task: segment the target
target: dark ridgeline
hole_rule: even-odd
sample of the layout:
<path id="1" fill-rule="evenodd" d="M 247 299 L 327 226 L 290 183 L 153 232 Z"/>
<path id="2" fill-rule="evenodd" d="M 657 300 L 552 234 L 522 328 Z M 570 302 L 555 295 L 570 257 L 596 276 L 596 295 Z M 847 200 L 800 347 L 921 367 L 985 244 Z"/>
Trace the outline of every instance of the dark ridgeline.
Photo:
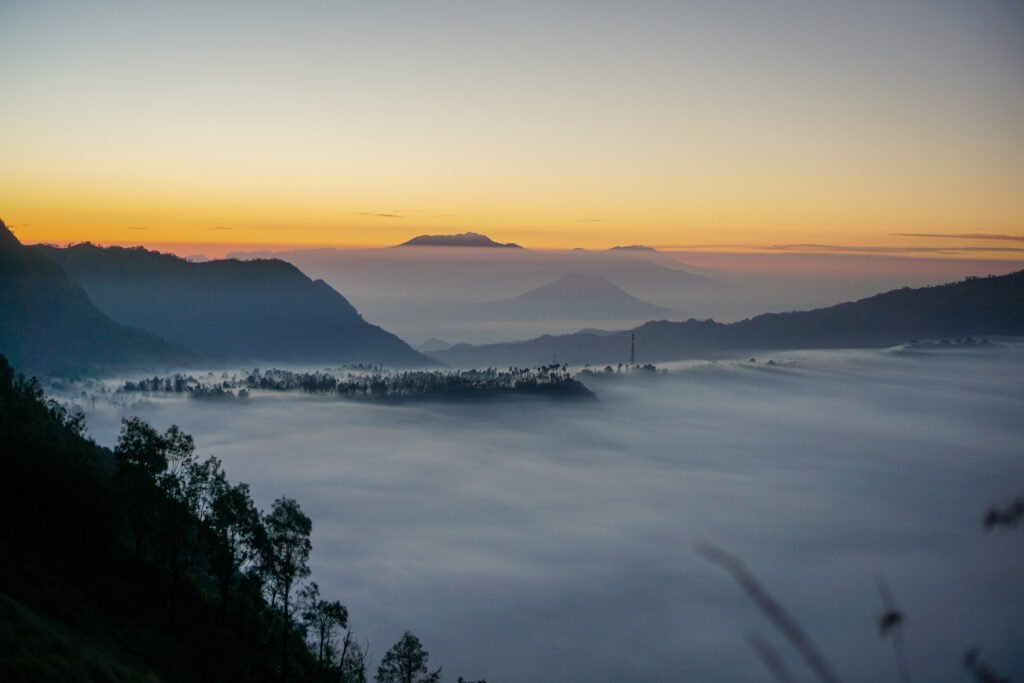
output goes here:
<path id="1" fill-rule="evenodd" d="M 120 324 L 97 308 L 83 289 L 66 274 L 62 268 L 37 250 L 23 246 L 0 220 L 0 351 L 19 367 L 38 373 L 97 371 L 118 367 L 163 367 L 193 363 L 199 359 L 196 354 L 147 332 Z"/>
<path id="2" fill-rule="evenodd" d="M 826 308 L 803 312 L 772 313 L 729 324 L 703 320 L 649 322 L 632 330 L 600 335 L 586 332 L 557 336 L 546 335 L 529 341 L 475 346 L 463 344 L 430 354 L 439 360 L 453 366 L 510 365 L 530 366 L 549 361 L 555 354 L 560 362 L 570 364 L 596 364 L 624 362 L 630 353 L 631 335 L 635 335 L 638 362 L 658 362 L 737 351 L 827 348 L 880 347 L 895 345 L 917 339 L 954 338 L 988 335 L 1024 335 L 1024 270 L 1007 275 L 968 279 L 957 283 L 915 289 L 905 288 Z"/>
<path id="3" fill-rule="evenodd" d="M 463 247 L 523 249 L 520 245 L 513 243 L 500 243 L 483 234 L 471 232 L 457 234 L 443 235 L 420 235 L 398 245 L 396 247 Z"/>
<path id="4" fill-rule="evenodd" d="M 110 451 L 86 437 L 84 417 L 45 399 L 37 381 L 15 374 L 5 357 L 0 355 L 0 539 L 0 678 L 11 683 L 68 680 L 267 681 L 366 683 L 368 670 L 368 644 L 353 633 L 343 604 L 321 598 L 317 584 L 308 580 L 312 522 L 294 499 L 279 497 L 266 514 L 256 509 L 246 484 L 231 484 L 216 458 L 198 459 L 192 438 L 174 426 L 162 433 L 137 418 L 124 420 L 116 448 Z M 381 664 L 384 680 L 393 672 L 426 665 L 427 654 L 408 631 Z"/>
<path id="5" fill-rule="evenodd" d="M 408 367 L 437 365 L 396 336 L 365 321 L 347 299 L 321 280 L 312 280 L 291 264 L 276 259 L 244 261 L 230 259 L 198 263 L 142 248 L 100 247 L 87 243 L 61 248 L 34 245 L 30 250 L 59 264 L 85 291 L 99 309 L 121 324 L 134 326 L 201 353 L 227 360 L 324 364 L 366 362 Z"/>

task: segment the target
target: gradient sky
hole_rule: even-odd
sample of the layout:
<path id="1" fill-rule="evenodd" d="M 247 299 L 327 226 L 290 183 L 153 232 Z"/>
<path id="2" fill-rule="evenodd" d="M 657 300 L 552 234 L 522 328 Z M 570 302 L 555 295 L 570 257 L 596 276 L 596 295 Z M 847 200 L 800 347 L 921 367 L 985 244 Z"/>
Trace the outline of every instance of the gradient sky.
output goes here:
<path id="1" fill-rule="evenodd" d="M 93 240 L 218 253 L 240 245 L 386 245 L 420 233 L 474 230 L 534 247 L 599 247 L 638 242 L 669 247 L 819 249 L 919 249 L 942 256 L 950 246 L 976 257 L 1024 258 L 1024 4 L 1014 0 L 898 2 L 427 2 L 37 2 L 0 0 L 0 213 L 24 242 Z"/>

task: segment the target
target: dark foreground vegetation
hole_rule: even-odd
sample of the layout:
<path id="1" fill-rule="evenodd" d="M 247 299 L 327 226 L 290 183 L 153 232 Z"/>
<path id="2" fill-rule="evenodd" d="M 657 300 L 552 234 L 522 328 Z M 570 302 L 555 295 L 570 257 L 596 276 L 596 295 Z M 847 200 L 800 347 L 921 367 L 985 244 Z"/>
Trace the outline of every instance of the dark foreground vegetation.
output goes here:
<path id="1" fill-rule="evenodd" d="M 329 371 L 299 372 L 275 369 L 263 371 L 256 369 L 246 374 L 216 377 L 211 373 L 205 377 L 179 374 L 125 382 L 120 388 L 121 392 L 176 393 L 199 399 L 247 399 L 255 391 L 278 392 L 299 392 L 309 394 L 332 395 L 343 399 L 394 402 L 421 400 L 474 400 L 530 396 L 557 399 L 586 399 L 594 397 L 593 393 L 569 373 L 565 365 L 552 365 L 533 369 L 520 368 L 455 371 L 415 371 L 405 372 L 337 375 Z"/>
<path id="2" fill-rule="evenodd" d="M 102 448 L 85 435 L 84 417 L 45 399 L 37 381 L 16 374 L 0 354 L 0 552 L 0 681 L 367 681 L 368 644 L 353 633 L 345 606 L 322 596 L 309 575 L 312 523 L 295 500 L 279 497 L 267 513 L 256 509 L 245 483 L 231 484 L 215 458 L 198 459 L 192 438 L 175 426 L 161 434 L 138 418 L 125 420 L 115 449 Z M 432 670 L 420 641 L 408 631 L 382 658 L 375 680 L 406 683 L 440 681 L 440 669 Z"/>

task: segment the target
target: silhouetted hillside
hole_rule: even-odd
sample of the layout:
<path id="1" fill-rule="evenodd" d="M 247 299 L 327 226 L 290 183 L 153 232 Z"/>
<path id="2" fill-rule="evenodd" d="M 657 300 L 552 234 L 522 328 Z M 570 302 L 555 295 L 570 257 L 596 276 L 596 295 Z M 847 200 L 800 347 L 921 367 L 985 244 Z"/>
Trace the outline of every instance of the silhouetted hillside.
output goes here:
<path id="1" fill-rule="evenodd" d="M 693 320 L 682 322 L 649 322 L 633 330 L 603 335 L 584 333 L 543 337 L 523 342 L 478 346 L 458 345 L 431 355 L 454 366 L 520 365 L 526 366 L 553 361 L 574 364 L 616 363 L 628 360 L 632 333 L 636 335 L 636 361 L 648 362 L 663 361 L 731 351 L 813 348 L 874 347 L 894 345 L 915 339 L 997 335 L 1024 335 L 1024 270 L 1004 276 L 971 279 L 944 285 L 917 289 L 903 288 L 856 301 L 811 311 L 766 314 L 731 324 Z"/>
<path id="2" fill-rule="evenodd" d="M 535 289 L 513 298 L 480 306 L 479 311 L 493 320 L 634 320 L 675 315 L 674 311 L 654 305 L 632 296 L 604 277 L 584 274 L 568 274 L 554 282 Z"/>
<path id="3" fill-rule="evenodd" d="M 182 494 L 186 485 L 195 488 L 202 472 L 203 494 L 216 501 L 248 491 L 229 484 L 212 459 L 203 464 L 193 457 L 191 438 L 171 429 L 165 437 L 141 422 L 128 423 L 115 453 L 85 437 L 82 418 L 45 399 L 37 383 L 16 375 L 0 354 L 0 510 L 5 521 L 0 527 L 0 668 L 0 680 L 13 682 L 64 681 L 262 681 L 283 679 L 277 657 L 283 637 L 292 645 L 288 681 L 315 680 L 315 662 L 296 633 L 282 631 L 283 615 L 264 600 L 261 587 L 250 581 L 237 552 L 225 563 L 228 536 L 216 531 L 216 512 L 201 520 Z M 216 593 L 218 567 L 232 590 Z M 182 468 L 182 474 L 170 474 L 169 459 Z"/>
<path id="4" fill-rule="evenodd" d="M 365 362 L 407 366 L 433 364 L 393 334 L 364 321 L 349 301 L 321 280 L 311 280 L 293 265 L 277 260 L 191 262 L 177 257 L 140 248 L 100 247 L 86 243 L 63 248 L 40 246 L 32 248 L 57 262 L 81 285 L 101 310 L 118 322 L 136 326 L 197 351 L 237 359 L 272 362 L 319 363 Z"/>
<path id="5" fill-rule="evenodd" d="M 499 243 L 485 235 L 473 232 L 467 232 L 453 235 L 420 235 L 398 245 L 399 247 L 406 246 L 460 247 L 509 248 L 522 249 L 520 245 L 513 243 Z"/>
<path id="6" fill-rule="evenodd" d="M 149 333 L 119 324 L 97 309 L 85 291 L 68 277 L 61 268 L 42 253 L 23 246 L 0 220 L 0 351 L 22 367 L 37 373 L 71 372 L 157 365 L 162 366 L 194 362 L 198 356 Z"/>
<path id="7" fill-rule="evenodd" d="M 313 522 L 294 498 L 278 497 L 267 511 L 258 510 L 246 483 L 231 483 L 216 457 L 198 458 L 193 438 L 174 425 L 162 433 L 138 418 L 125 418 L 112 451 L 87 438 L 84 415 L 45 397 L 37 380 L 18 375 L 0 353 L 0 519 L 0 682 L 19 683 L 82 681 L 121 681 L 367 683 L 369 643 L 352 629 L 347 608 L 340 601 L 327 599 L 310 576 Z M 590 393 L 563 370 L 547 385 Z M 377 680 L 400 680 L 384 676 L 388 663 L 404 662 L 400 654 L 383 657 Z M 426 662 L 426 651 L 414 653 Z"/>

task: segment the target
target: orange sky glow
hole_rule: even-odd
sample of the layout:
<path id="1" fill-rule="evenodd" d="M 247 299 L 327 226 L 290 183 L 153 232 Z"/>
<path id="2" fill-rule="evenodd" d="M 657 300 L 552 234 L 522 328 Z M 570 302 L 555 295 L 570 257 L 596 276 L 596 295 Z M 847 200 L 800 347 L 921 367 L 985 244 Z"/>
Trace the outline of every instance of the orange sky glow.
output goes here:
<path id="1" fill-rule="evenodd" d="M 389 246 L 419 234 L 473 231 L 540 250 L 641 243 L 669 250 L 867 253 L 926 257 L 1024 260 L 1024 55 L 1021 11 L 973 3 L 953 7 L 929 2 L 812 8 L 803 3 L 743 3 L 744 12 L 727 12 L 715 3 L 641 3 L 633 7 L 519 3 L 475 11 L 457 3 L 429 10 L 418 3 L 333 3 L 293 9 L 258 2 L 244 15 L 187 1 L 172 9 L 106 1 L 95 3 L 5 3 L 0 10 L 0 83 L 5 99 L 0 135 L 0 215 L 24 242 L 124 244 L 216 257 L 234 250 Z"/>

